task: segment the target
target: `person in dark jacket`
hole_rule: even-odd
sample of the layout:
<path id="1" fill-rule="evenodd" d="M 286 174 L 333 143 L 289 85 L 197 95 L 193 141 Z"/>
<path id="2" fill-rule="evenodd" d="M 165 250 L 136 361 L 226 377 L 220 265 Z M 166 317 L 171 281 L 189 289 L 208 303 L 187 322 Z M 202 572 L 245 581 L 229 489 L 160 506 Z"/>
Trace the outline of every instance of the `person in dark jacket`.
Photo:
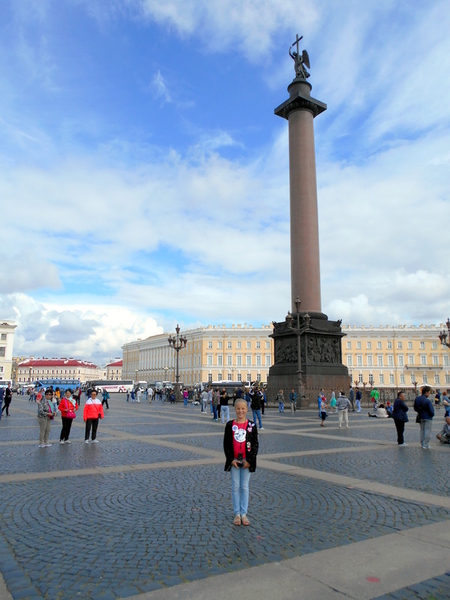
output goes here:
<path id="1" fill-rule="evenodd" d="M 261 416 L 261 406 L 264 401 L 263 395 L 256 384 L 250 391 L 251 405 L 252 412 L 253 414 L 253 418 L 255 422 L 258 420 L 260 429 L 264 429 L 262 425 Z"/>
<path id="2" fill-rule="evenodd" d="M 394 403 L 392 415 L 395 425 L 397 432 L 397 440 L 399 446 L 408 446 L 404 442 L 404 433 L 405 423 L 409 421 L 407 413 L 408 412 L 408 408 L 405 402 L 405 393 L 399 390 L 397 398 Z"/>
<path id="3" fill-rule="evenodd" d="M 430 439 L 432 427 L 432 420 L 435 414 L 433 405 L 429 398 L 432 389 L 428 386 L 425 386 L 421 388 L 422 394 L 415 399 L 414 405 L 414 409 L 418 414 L 418 418 L 420 422 L 420 441 L 423 449 L 429 449 Z"/>
<path id="4" fill-rule="evenodd" d="M 235 404 L 236 418 L 227 422 L 224 433 L 223 446 L 226 459 L 224 470 L 231 472 L 232 488 L 232 499 L 234 515 L 233 525 L 241 525 L 248 526 L 250 522 L 247 516 L 249 497 L 249 486 L 250 474 L 256 471 L 256 459 L 258 451 L 258 434 L 256 424 L 246 418 L 248 407 L 246 401 L 242 399 L 238 399 Z"/>

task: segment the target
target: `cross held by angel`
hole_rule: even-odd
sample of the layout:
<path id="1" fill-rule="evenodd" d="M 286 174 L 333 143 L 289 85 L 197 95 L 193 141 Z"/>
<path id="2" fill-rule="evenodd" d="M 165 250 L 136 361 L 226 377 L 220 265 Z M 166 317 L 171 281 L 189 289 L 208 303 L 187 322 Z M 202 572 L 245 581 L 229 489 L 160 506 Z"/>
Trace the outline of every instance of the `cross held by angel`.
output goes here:
<path id="1" fill-rule="evenodd" d="M 299 42 L 303 39 L 303 35 L 299 38 L 298 33 L 296 36 L 296 40 L 289 49 L 289 53 L 294 61 L 294 65 L 296 78 L 301 78 L 306 79 L 310 77 L 310 73 L 306 69 L 305 67 L 310 68 L 309 56 L 305 48 L 300 55 L 299 48 Z M 292 51 L 292 47 L 296 46 L 296 50 Z"/>

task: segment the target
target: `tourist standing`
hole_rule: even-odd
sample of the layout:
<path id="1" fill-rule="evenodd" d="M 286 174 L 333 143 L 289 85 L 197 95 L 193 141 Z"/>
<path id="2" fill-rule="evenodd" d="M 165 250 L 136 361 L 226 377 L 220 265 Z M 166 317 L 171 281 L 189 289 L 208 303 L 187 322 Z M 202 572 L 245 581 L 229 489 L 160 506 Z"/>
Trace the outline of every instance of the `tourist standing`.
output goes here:
<path id="1" fill-rule="evenodd" d="M 296 409 L 297 399 L 298 401 L 298 396 L 293 387 L 289 395 L 290 406 L 291 410 L 291 414 L 294 414 Z"/>
<path id="2" fill-rule="evenodd" d="M 321 408 L 321 426 L 324 427 L 325 425 L 325 421 L 327 416 L 326 405 L 326 400 L 325 396 L 322 397 Z"/>
<path id="3" fill-rule="evenodd" d="M 318 406 L 319 418 L 321 418 L 321 404 L 324 393 L 324 389 L 322 388 L 319 393 L 317 398 Z"/>
<path id="4" fill-rule="evenodd" d="M 352 412 L 355 412 L 355 394 L 354 390 L 352 386 L 350 386 L 349 395 L 349 397 L 348 397 L 351 404 L 352 410 Z"/>
<path id="5" fill-rule="evenodd" d="M 422 449 L 429 449 L 430 438 L 432 427 L 432 420 L 435 414 L 433 405 L 429 397 L 432 389 L 428 386 L 423 386 L 421 392 L 423 393 L 414 400 L 414 409 L 418 414 L 417 419 L 420 423 L 420 441 Z"/>
<path id="6" fill-rule="evenodd" d="M 359 413 L 361 413 L 361 404 L 362 394 L 360 390 L 358 388 L 356 392 L 356 397 L 355 402 L 358 414 Z"/>
<path id="7" fill-rule="evenodd" d="M 188 406 L 189 394 L 187 389 L 185 388 L 183 391 L 183 402 L 185 407 L 187 407 Z"/>
<path id="8" fill-rule="evenodd" d="M 229 403 L 230 397 L 225 388 L 223 388 L 220 398 L 221 416 L 221 420 L 222 424 L 228 422 L 230 418 L 229 409 Z"/>
<path id="9" fill-rule="evenodd" d="M 393 417 L 397 432 L 397 441 L 399 446 L 406 446 L 404 439 L 404 435 L 405 423 L 409 421 L 407 413 L 408 411 L 408 407 L 405 402 L 405 393 L 399 390 L 397 398 L 394 402 L 392 417 Z"/>
<path id="10" fill-rule="evenodd" d="M 106 408 L 109 409 L 109 405 L 108 401 L 110 398 L 110 396 L 107 390 L 104 387 L 102 394 L 102 407 L 105 403 L 106 404 Z"/>
<path id="11" fill-rule="evenodd" d="M 204 389 L 201 394 L 201 412 L 205 413 L 207 412 L 208 396 L 208 392 Z"/>
<path id="12" fill-rule="evenodd" d="M 258 436 L 256 424 L 246 418 L 248 407 L 246 401 L 242 399 L 238 399 L 235 404 L 236 418 L 227 422 L 224 433 L 223 446 L 226 459 L 224 470 L 231 472 L 233 511 L 234 515 L 233 524 L 237 526 L 243 525 L 248 526 L 250 522 L 247 516 L 249 499 L 249 489 L 250 473 L 255 473 L 258 449 Z"/>
<path id="13" fill-rule="evenodd" d="M 265 428 L 262 426 L 261 415 L 261 402 L 263 401 L 263 397 L 258 387 L 254 386 L 250 393 L 251 401 L 251 407 L 253 415 L 253 419 L 256 424 L 257 419 L 258 421 L 260 430 L 263 430 Z"/>
<path id="14" fill-rule="evenodd" d="M 49 447 L 53 444 L 48 443 L 48 440 L 51 427 L 51 421 L 54 417 L 52 407 L 52 401 L 53 391 L 49 388 L 41 398 L 37 406 L 38 410 L 37 415 L 40 430 L 39 435 L 39 448 Z"/>
<path id="15" fill-rule="evenodd" d="M 344 391 L 340 391 L 339 399 L 338 397 L 337 401 L 337 405 L 339 421 L 339 428 L 342 428 L 342 423 L 345 419 L 346 428 L 348 428 L 348 409 L 350 408 L 351 404 L 349 400 L 345 395 Z"/>
<path id="16" fill-rule="evenodd" d="M 86 424 L 85 429 L 85 443 L 89 443 L 89 438 L 92 430 L 92 443 L 99 443 L 96 438 L 99 420 L 104 417 L 103 407 L 101 402 L 97 397 L 97 390 L 92 390 L 90 398 L 86 401 L 83 414 L 83 418 Z"/>
<path id="17" fill-rule="evenodd" d="M 284 394 L 283 389 L 280 389 L 277 395 L 277 399 L 279 407 L 279 411 L 280 413 L 284 413 Z"/>
<path id="18" fill-rule="evenodd" d="M 450 416 L 450 402 L 449 398 L 447 394 L 447 390 L 443 390 L 442 393 L 442 401 L 445 411 L 445 417 L 446 417 Z"/>
<path id="19" fill-rule="evenodd" d="M 0 419 L 1 421 L 2 413 L 2 406 L 4 398 L 5 392 L 5 388 L 1 387 L 0 388 Z"/>
<path id="20" fill-rule="evenodd" d="M 12 401 L 12 396 L 11 383 L 8 383 L 8 385 L 4 392 L 4 405 L 1 410 L 1 414 L 5 409 L 6 413 L 6 417 L 10 416 L 9 413 L 9 408 Z"/>
<path id="21" fill-rule="evenodd" d="M 72 422 L 76 417 L 76 413 L 74 412 L 78 410 L 78 405 L 72 395 L 72 389 L 67 389 L 64 396 L 60 402 L 59 407 L 58 407 L 61 413 L 62 427 L 60 435 L 60 444 L 62 445 L 71 443 L 69 439 Z"/>
<path id="22" fill-rule="evenodd" d="M 218 421 L 218 407 L 220 403 L 220 393 L 218 389 L 215 389 L 212 393 L 212 405 L 213 417 L 213 421 Z"/>

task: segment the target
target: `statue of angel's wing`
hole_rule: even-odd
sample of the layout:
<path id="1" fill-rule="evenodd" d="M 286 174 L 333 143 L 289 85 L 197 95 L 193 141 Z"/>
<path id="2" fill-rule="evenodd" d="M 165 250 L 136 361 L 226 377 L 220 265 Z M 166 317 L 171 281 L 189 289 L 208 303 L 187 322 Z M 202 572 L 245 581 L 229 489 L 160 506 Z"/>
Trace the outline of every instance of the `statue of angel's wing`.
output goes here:
<path id="1" fill-rule="evenodd" d="M 311 68 L 310 65 L 309 55 L 308 54 L 306 50 L 303 50 L 302 53 L 302 62 L 307 68 Z"/>

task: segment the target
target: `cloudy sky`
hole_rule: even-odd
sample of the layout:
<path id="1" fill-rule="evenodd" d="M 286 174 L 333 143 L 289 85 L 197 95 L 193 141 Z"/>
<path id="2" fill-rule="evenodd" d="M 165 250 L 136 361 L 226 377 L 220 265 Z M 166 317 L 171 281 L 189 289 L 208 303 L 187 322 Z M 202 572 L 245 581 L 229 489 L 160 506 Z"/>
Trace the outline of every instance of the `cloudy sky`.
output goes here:
<path id="1" fill-rule="evenodd" d="M 323 310 L 331 318 L 357 325 L 440 323 L 450 315 L 449 221 L 450 217 L 450 15 L 448 1 L 260 0 L 5 0 L 0 3 L 0 189 L 2 241 L 0 268 L 0 318 L 17 320 L 15 355 L 75 356 L 100 362 L 121 354 L 121 345 L 138 337 L 202 324 L 263 323 L 283 319 L 290 303 L 287 121 L 274 116 L 273 109 L 287 99 L 286 88 L 295 74 L 288 49 L 298 32 L 311 58 L 312 95 L 329 106 L 315 121 L 320 228 Z"/>

